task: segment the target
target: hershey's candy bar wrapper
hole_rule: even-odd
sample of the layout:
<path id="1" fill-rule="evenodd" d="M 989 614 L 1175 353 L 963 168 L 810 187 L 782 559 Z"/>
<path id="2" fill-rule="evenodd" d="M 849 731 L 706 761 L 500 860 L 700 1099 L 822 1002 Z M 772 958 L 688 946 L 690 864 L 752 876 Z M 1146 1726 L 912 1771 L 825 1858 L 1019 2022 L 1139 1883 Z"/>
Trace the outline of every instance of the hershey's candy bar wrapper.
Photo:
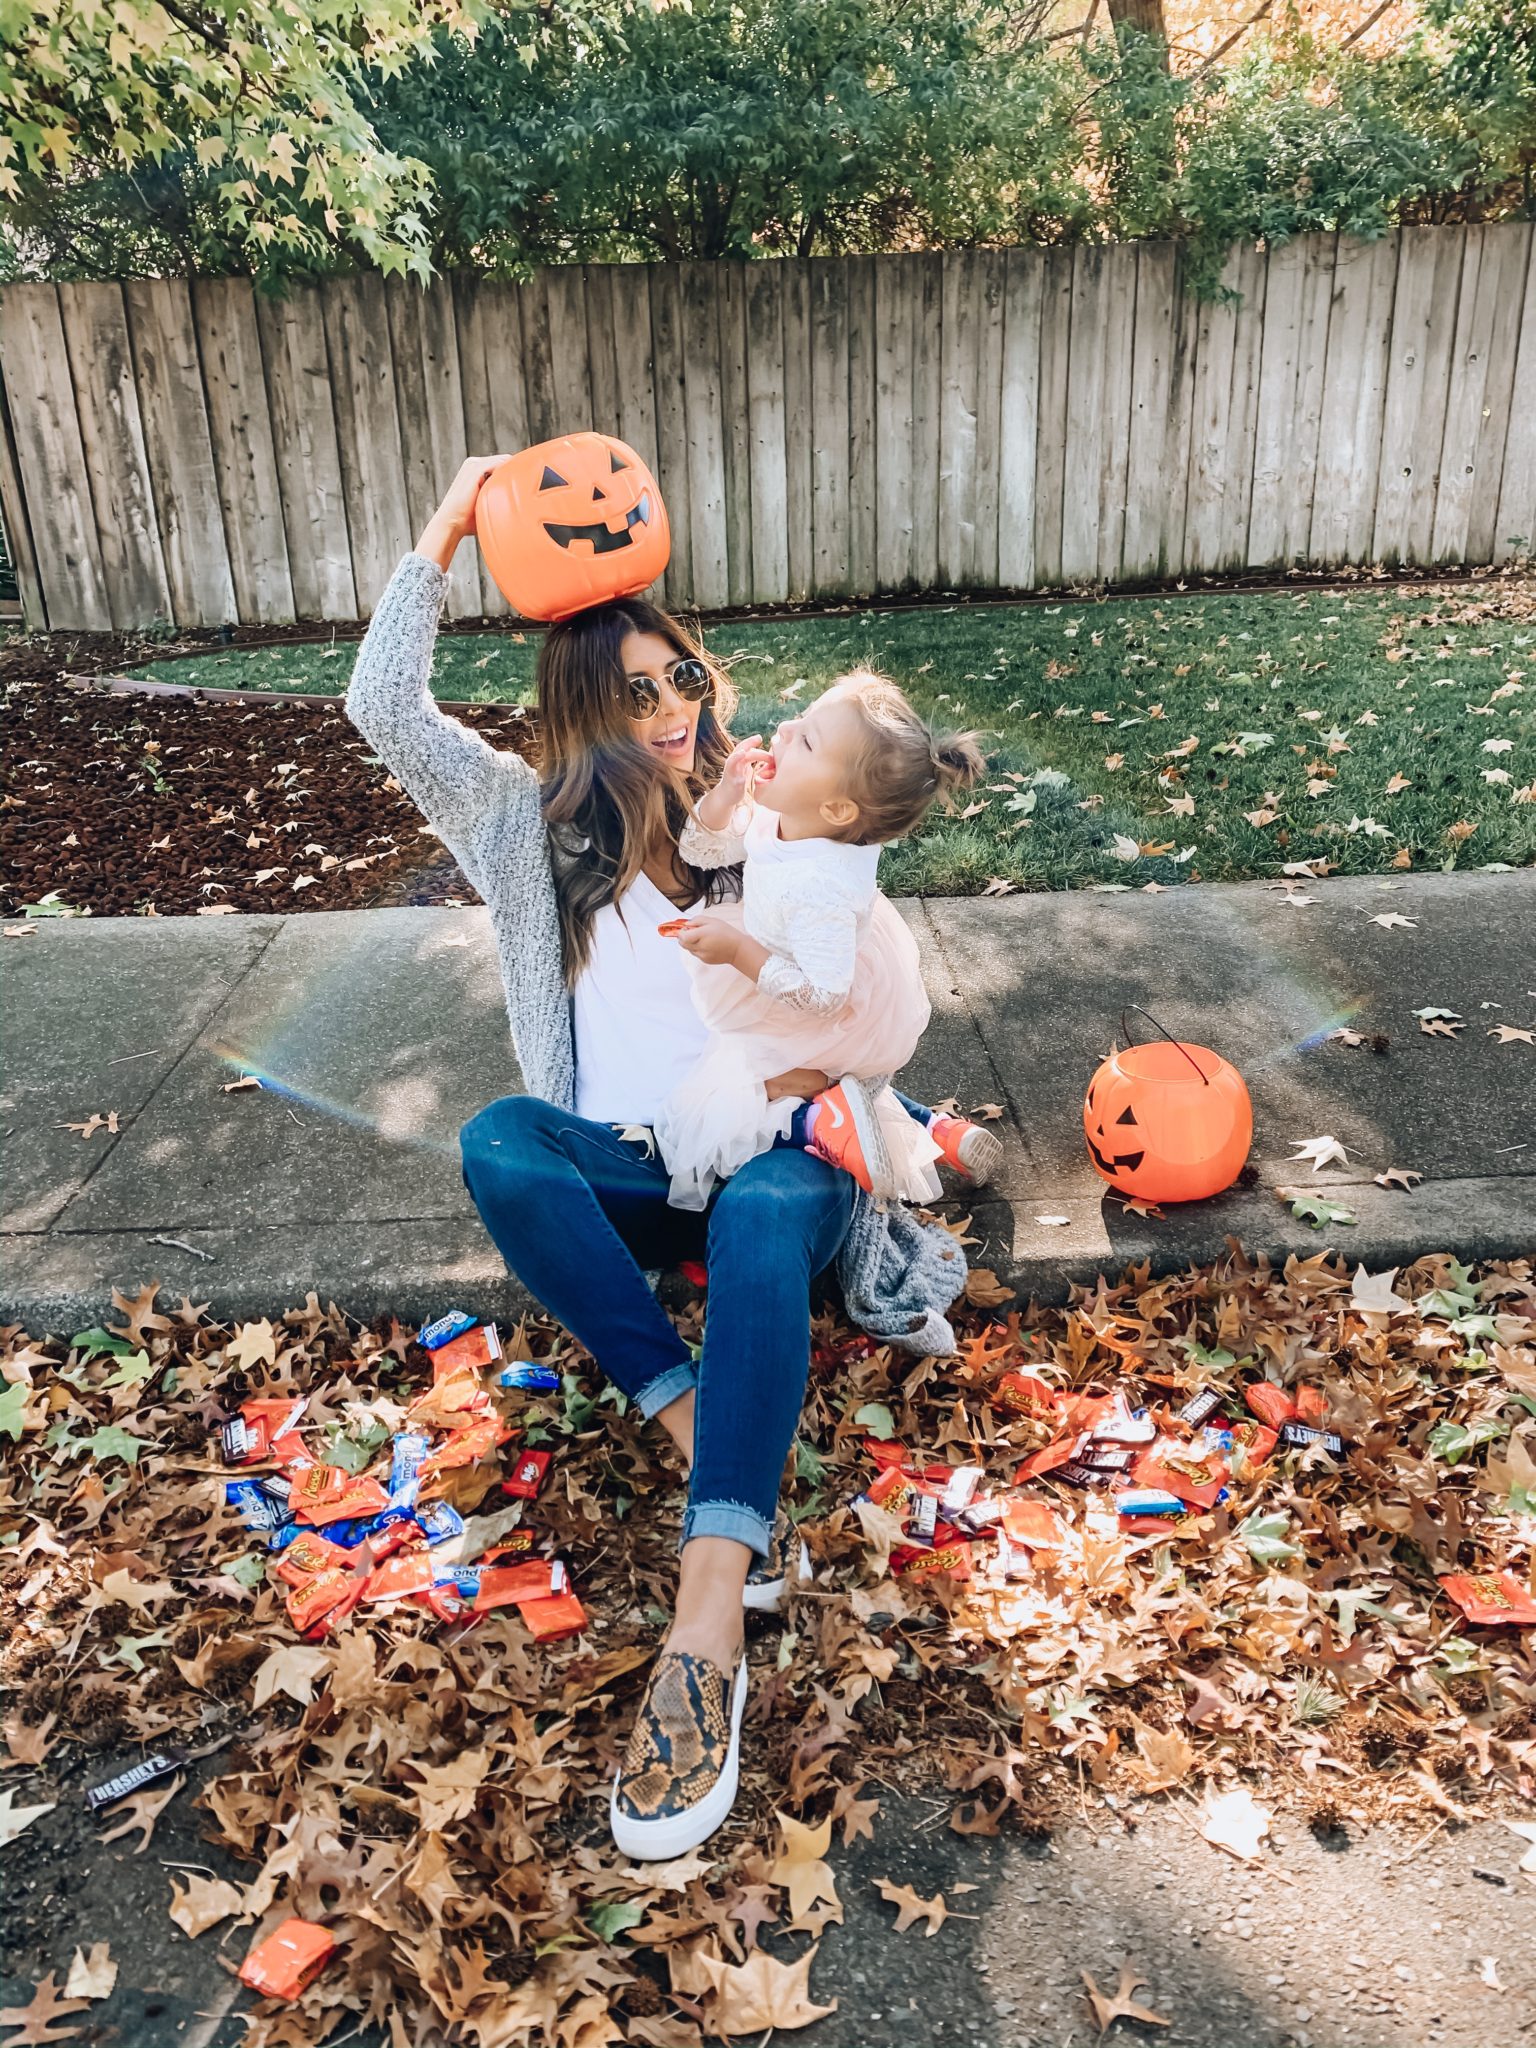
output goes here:
<path id="1" fill-rule="evenodd" d="M 1222 1404 L 1223 1396 L 1219 1390 L 1207 1387 L 1199 1390 L 1176 1411 L 1178 1419 L 1193 1427 L 1198 1427 L 1209 1421 Z"/>
<path id="2" fill-rule="evenodd" d="M 1286 1448 L 1300 1448 L 1321 1447 L 1331 1455 L 1338 1456 L 1343 1454 L 1345 1447 L 1343 1438 L 1334 1431 L 1294 1421 L 1283 1424 L 1279 1433 L 1279 1442 Z"/>
<path id="3" fill-rule="evenodd" d="M 185 1760 L 185 1753 L 177 1748 L 157 1753 L 107 1781 L 87 1789 L 84 1796 L 88 1808 L 94 1812 L 177 1770 Z"/>

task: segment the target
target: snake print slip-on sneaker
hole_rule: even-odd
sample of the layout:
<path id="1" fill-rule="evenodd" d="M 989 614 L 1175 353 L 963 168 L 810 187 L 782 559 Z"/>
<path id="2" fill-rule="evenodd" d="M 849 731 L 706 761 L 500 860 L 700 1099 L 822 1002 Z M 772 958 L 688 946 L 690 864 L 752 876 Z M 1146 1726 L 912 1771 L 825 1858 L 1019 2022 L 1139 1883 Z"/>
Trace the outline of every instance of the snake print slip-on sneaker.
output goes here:
<path id="1" fill-rule="evenodd" d="M 636 1860 L 667 1861 L 701 1845 L 729 1818 L 738 1788 L 740 1728 L 748 1690 L 748 1668 L 743 1654 L 732 1680 L 711 1661 L 685 1652 L 664 1652 L 656 1662 L 610 1797 L 610 1827 L 619 1852 Z"/>

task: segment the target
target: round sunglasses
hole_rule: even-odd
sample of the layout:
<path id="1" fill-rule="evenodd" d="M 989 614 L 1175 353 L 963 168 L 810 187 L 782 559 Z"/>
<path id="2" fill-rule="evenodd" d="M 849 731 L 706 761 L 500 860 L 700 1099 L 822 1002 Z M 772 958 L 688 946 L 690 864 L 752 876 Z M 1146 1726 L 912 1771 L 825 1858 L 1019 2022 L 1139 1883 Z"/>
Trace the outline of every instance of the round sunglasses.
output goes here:
<path id="1" fill-rule="evenodd" d="M 700 702 L 713 697 L 713 676 L 704 662 L 694 657 L 683 657 L 667 670 L 667 680 L 680 698 L 690 702 Z M 629 695 L 628 712 L 632 720 L 645 721 L 655 716 L 660 706 L 660 691 L 657 682 L 650 676 L 631 675 L 624 678 Z"/>

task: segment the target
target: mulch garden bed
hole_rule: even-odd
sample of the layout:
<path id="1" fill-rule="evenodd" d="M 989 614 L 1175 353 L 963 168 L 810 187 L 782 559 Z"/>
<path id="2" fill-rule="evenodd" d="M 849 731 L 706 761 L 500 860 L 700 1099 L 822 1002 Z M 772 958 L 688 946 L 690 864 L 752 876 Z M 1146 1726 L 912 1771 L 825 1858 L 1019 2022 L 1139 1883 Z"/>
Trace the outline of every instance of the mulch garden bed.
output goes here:
<path id="1" fill-rule="evenodd" d="M 821 1318 L 787 1500 L 808 1545 L 811 1579 L 795 1582 L 783 1629 L 755 1647 L 740 1802 L 727 1830 L 672 1865 L 632 1865 L 612 1850 L 601 1808 L 674 1588 L 681 1474 L 660 1433 L 613 1408 L 591 1359 L 542 1319 L 509 1334 L 508 1353 L 553 1367 L 551 1392 L 500 1391 L 468 1362 L 447 1375 L 395 1319 L 363 1327 L 317 1301 L 234 1329 L 149 1288 L 70 1342 L 0 1332 L 0 1687 L 6 1688 L 8 1882 L 26 1897 L 50 1812 L 139 1753 L 232 1741 L 200 1798 L 210 1836 L 244 1863 L 241 1884 L 187 1866 L 165 1873 L 164 1910 L 194 1939 L 216 1928 L 235 1960 L 289 1914 L 324 1924 L 339 1946 L 300 2003 L 255 2005 L 246 2048 L 292 2048 L 386 2023 L 392 2040 L 681 2048 L 814 2020 L 808 1977 L 819 1941 L 836 1941 L 849 1844 L 891 1841 L 886 1798 L 924 1790 L 957 1835 L 1047 1834 L 1087 1811 L 1110 1837 L 1169 1807 L 1234 1864 L 1286 1876 L 1270 1822 L 1281 1810 L 1329 1838 L 1395 1814 L 1437 1828 L 1483 1813 L 1528 1824 L 1536 1734 L 1530 1590 L 1536 1523 L 1536 1279 L 1528 1259 L 1472 1269 L 1439 1255 L 1372 1277 L 1326 1255 L 1274 1267 L 1236 1251 L 1215 1266 L 1079 1292 L 1067 1309 L 1018 1308 L 990 1273 L 972 1271 L 956 1356 L 913 1361 Z M 355 1528 L 338 1563 L 301 1562 L 227 1493 L 223 1425 L 253 1400 L 302 1405 L 296 1432 L 239 1469 L 260 1478 L 286 1457 L 295 1501 L 393 1479 L 398 1434 L 424 1431 L 435 1447 L 405 1551 Z M 1113 1475 L 1073 1473 L 1060 1449 L 1146 1409 L 1162 1433 L 1151 1453 L 1203 1507 L 1148 1523 L 1118 1515 Z M 484 1600 L 486 1559 L 566 1562 L 580 1603 L 578 1634 L 543 1633 L 540 1602 Z M 100 1825 L 151 1833 L 186 1781 L 168 1774 L 109 1808 Z M 459 1580 L 408 1576 L 444 1503 L 460 1516 Z M 942 1925 L 946 1903 L 879 1881 L 902 1930 Z M 1264 1441 L 1255 1418 L 1290 1405 L 1337 1438 Z M 27 1907 L 26 1938 L 62 1972 L 43 1897 Z M 59 2008 L 51 1974 L 8 2019 L 36 2025 Z M 678 1317 L 685 1342 L 700 1333 L 698 1293 Z M 530 1450 L 550 1454 L 543 1477 L 521 1484 Z M 1462 1612 L 1469 1572 L 1490 1607 Z"/>
<path id="2" fill-rule="evenodd" d="M 0 909 L 12 917 L 49 899 L 61 910 L 100 915 L 186 915 L 474 903 L 478 900 L 446 849 L 337 704 L 309 705 L 279 698 L 247 706 L 154 696 L 113 696 L 73 691 L 52 678 L 9 690 L 6 779 L 0 802 Z M 489 704 L 455 712 L 498 747 L 526 753 L 533 744 L 533 722 L 516 707 Z"/>

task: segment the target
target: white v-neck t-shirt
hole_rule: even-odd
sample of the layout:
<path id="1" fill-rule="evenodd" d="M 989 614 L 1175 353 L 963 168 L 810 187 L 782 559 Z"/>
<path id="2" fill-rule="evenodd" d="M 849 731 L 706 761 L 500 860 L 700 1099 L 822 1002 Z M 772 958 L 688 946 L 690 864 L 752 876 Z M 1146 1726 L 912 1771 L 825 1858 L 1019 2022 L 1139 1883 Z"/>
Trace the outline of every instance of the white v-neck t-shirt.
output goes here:
<path id="1" fill-rule="evenodd" d="M 576 1114 L 597 1123 L 652 1125 L 665 1101 L 702 1054 L 709 1033 L 694 1005 L 686 955 L 675 939 L 660 936 L 659 924 L 698 911 L 700 903 L 680 910 L 643 872 L 634 879 L 620 904 L 605 904 L 594 917 L 590 956 L 572 991 L 572 1025 L 576 1075 Z"/>

